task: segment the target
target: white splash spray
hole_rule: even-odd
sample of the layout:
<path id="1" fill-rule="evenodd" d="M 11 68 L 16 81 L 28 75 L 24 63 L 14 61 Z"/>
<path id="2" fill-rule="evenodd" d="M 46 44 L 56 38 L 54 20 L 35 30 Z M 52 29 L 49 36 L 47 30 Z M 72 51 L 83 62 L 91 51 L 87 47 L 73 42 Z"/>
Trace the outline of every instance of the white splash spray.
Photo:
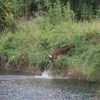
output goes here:
<path id="1" fill-rule="evenodd" d="M 35 78 L 43 78 L 52 79 L 51 75 L 50 77 L 49 75 L 49 71 L 51 70 L 44 70 L 44 71 L 41 76 L 37 76 L 36 74 Z"/>
<path id="2" fill-rule="evenodd" d="M 44 70 L 43 74 L 42 72 L 42 77 L 49 77 L 49 71 L 48 70 Z"/>

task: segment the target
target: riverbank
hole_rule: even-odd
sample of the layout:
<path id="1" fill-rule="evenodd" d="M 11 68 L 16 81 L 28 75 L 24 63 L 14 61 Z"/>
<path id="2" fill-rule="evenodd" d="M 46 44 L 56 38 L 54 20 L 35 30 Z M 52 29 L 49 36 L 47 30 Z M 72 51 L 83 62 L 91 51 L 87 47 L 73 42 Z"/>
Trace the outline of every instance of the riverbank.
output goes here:
<path id="1" fill-rule="evenodd" d="M 53 78 L 57 78 L 60 79 L 58 78 L 63 79 L 70 79 L 81 80 L 86 81 L 85 77 L 84 77 L 78 72 L 74 69 L 75 70 L 68 68 L 67 68 L 60 70 L 55 70 L 57 71 L 53 70 L 48 70 L 50 69 L 46 70 L 43 71 L 39 69 L 41 68 L 38 68 L 36 71 L 35 69 L 22 67 L 21 69 L 17 70 L 17 68 L 15 67 L 11 67 L 11 66 L 7 68 L 0 68 L 0 75 L 27 75 L 38 76 L 36 77 L 40 76 L 39 77 L 41 76 L 41 78 L 44 72 L 44 71 L 49 75 L 45 76 L 47 77 L 43 76 L 45 78 L 49 77 Z"/>
<path id="2" fill-rule="evenodd" d="M 2 72 L 3 75 L 3 73 L 7 75 L 7 74 L 10 75 L 8 74 L 13 74 L 13 75 L 17 73 L 19 73 L 25 75 L 42 75 L 43 71 L 44 70 L 39 69 L 41 68 L 39 67 L 34 66 L 34 68 L 30 68 L 26 66 L 21 66 L 21 68 L 19 69 L 15 66 L 10 66 L 8 67 L 0 67 L 0 71 Z"/>
<path id="3" fill-rule="evenodd" d="M 51 70 L 47 69 L 49 70 L 43 70 L 45 71 L 41 70 L 38 66 L 38 68 L 39 69 L 35 70 L 31 68 L 25 67 L 27 68 L 23 67 L 20 69 L 18 71 L 16 67 L 11 67 L 11 66 L 7 68 L 1 68 L 0 66 L 0 75 L 24 75 L 31 76 L 35 77 L 36 75 L 36 78 L 40 78 L 55 79 L 63 79 L 74 80 L 88 82 L 84 76 L 79 72 L 75 69 L 73 68 L 65 68 L 61 70 L 62 69 Z M 43 75 L 44 72 L 46 72 L 46 75 Z"/>
<path id="4" fill-rule="evenodd" d="M 85 78 L 88 82 L 100 81 L 100 65 L 99 61 L 100 57 L 100 22 L 98 18 L 98 20 L 94 20 L 90 22 L 86 21 L 81 22 L 71 21 L 62 22 L 59 24 L 54 25 L 50 23 L 49 22 L 47 18 L 38 16 L 37 18 L 32 18 L 28 21 L 21 21 L 21 20 L 16 23 L 17 28 L 13 33 L 11 30 L 7 29 L 4 30 L 3 34 L 0 35 L 0 56 L 1 58 L 0 63 L 3 69 L 4 68 L 8 68 L 8 66 L 11 70 L 13 65 L 18 70 L 22 69 L 23 67 L 27 70 L 28 68 L 32 71 L 36 72 L 35 68 L 36 69 L 42 69 L 51 68 L 53 76 L 63 76 L 62 73 L 68 74 L 68 70 L 63 70 L 67 68 L 75 70 L 80 75 Z M 67 45 L 69 43 L 71 43 L 76 47 L 69 50 L 68 54 L 59 56 L 57 60 L 56 58 L 51 66 L 50 61 L 50 60 L 47 55 L 54 51 L 59 47 Z M 73 76 L 75 76 L 74 73 Z"/>

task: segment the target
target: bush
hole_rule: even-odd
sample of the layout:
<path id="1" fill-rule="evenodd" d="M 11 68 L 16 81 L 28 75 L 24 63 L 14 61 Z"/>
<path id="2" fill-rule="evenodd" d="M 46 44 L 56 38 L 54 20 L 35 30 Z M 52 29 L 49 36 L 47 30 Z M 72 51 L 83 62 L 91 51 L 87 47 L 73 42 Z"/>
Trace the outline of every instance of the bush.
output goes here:
<path id="1" fill-rule="evenodd" d="M 14 30 L 15 29 L 15 25 L 14 18 L 13 19 L 14 14 L 12 12 L 12 7 L 11 9 L 12 2 L 4 2 L 0 0 L 0 5 L 1 3 L 0 10 L 0 15 L 1 13 L 0 20 L 0 24 L 1 26 L 0 29 L 1 27 L 0 31 L 2 31 L 6 28 L 10 28 L 10 30 L 13 29 Z"/>
<path id="2" fill-rule="evenodd" d="M 93 82 L 97 80 L 100 80 L 100 76 L 99 78 L 100 72 L 100 63 L 99 62 L 100 56 L 99 51 L 100 53 L 100 45 L 95 45 L 97 46 L 89 46 L 88 50 L 84 53 L 83 54 L 82 56 L 81 54 L 81 59 L 83 63 L 82 67 L 83 65 L 83 71 L 84 69 L 83 73 L 87 79 L 89 81 Z"/>

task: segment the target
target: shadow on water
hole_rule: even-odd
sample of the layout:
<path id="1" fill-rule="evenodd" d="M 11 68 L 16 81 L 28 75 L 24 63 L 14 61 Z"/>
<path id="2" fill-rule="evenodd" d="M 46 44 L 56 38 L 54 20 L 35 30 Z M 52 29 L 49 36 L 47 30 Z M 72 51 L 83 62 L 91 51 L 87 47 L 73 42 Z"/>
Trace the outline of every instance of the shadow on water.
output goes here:
<path id="1" fill-rule="evenodd" d="M 50 78 L 52 79 L 44 78 L 38 78 L 31 75 L 27 76 L 28 75 L 2 75 L 4 74 L 0 75 L 0 100 L 100 100 L 100 84 L 98 83 L 92 84 L 82 81 L 73 80 L 67 79 L 56 79 Z"/>

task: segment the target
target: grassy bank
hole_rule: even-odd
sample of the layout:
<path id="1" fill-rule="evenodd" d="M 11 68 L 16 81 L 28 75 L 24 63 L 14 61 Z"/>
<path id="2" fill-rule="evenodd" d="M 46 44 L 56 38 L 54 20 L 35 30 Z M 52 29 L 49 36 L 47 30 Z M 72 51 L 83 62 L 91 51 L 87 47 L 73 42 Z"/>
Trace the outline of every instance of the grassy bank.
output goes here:
<path id="1" fill-rule="evenodd" d="M 63 69 L 67 68 L 72 69 L 72 68 L 76 71 L 81 75 L 85 77 L 87 81 L 93 82 L 96 81 L 100 81 L 100 33 L 100 22 L 99 20 L 95 20 L 90 22 L 86 21 L 81 22 L 69 21 L 64 22 L 64 21 L 61 22 L 55 25 L 50 23 L 48 19 L 47 18 L 49 17 L 39 17 L 38 15 L 38 17 L 34 19 L 32 18 L 28 21 L 20 21 L 16 22 L 17 28 L 14 33 L 13 33 L 7 29 L 5 29 L 3 34 L 0 37 L 0 48 L 1 64 L 5 66 L 2 67 L 8 67 L 12 65 L 17 67 L 19 69 L 23 66 L 31 68 L 35 67 L 46 68 L 51 68 L 52 72 L 57 74 L 57 69 L 59 69 L 59 70 L 58 74 L 67 73 L 67 70 L 65 73 L 63 70 L 60 72 L 61 69 Z M 71 49 L 68 54 L 59 56 L 59 58 L 54 60 L 54 64 L 51 65 L 48 56 L 48 54 L 60 47 L 63 46 L 68 45 L 66 44 L 70 43 L 74 44 L 75 48 Z"/>

